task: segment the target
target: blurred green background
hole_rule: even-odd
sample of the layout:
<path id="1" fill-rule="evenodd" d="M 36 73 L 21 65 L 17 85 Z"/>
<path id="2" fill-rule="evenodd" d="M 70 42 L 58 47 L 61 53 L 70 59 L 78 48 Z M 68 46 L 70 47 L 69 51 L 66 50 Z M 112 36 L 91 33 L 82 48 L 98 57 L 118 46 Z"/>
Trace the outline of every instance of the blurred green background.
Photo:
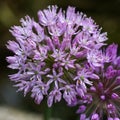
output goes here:
<path id="1" fill-rule="evenodd" d="M 99 26 L 103 28 L 102 32 L 108 32 L 108 36 L 109 40 L 106 42 L 109 44 L 113 42 L 116 43 L 120 44 L 120 0 L 4 0 L 0 0 L 0 105 L 4 105 L 11 106 L 21 109 L 23 109 L 42 114 L 45 111 L 46 105 L 45 106 L 46 100 L 44 103 L 43 101 L 41 105 L 36 105 L 29 95 L 28 96 L 24 98 L 22 93 L 16 93 L 16 88 L 12 87 L 13 83 L 10 82 L 7 76 L 9 74 L 11 74 L 11 70 L 6 67 L 7 66 L 7 62 L 5 60 L 6 56 L 9 56 L 11 53 L 6 49 L 5 45 L 7 41 L 13 39 L 12 35 L 9 32 L 10 27 L 14 25 L 19 25 L 20 23 L 19 22 L 20 18 L 26 16 L 24 15 L 29 15 L 37 20 L 37 12 L 39 9 L 43 9 L 47 8 L 48 5 L 57 5 L 62 8 L 65 9 L 70 5 L 71 6 L 75 6 L 77 10 L 81 11 L 86 14 L 90 17 L 91 16 L 96 22 Z M 52 107 L 52 116 L 61 118 L 63 120 L 75 120 L 75 116 L 76 118 L 78 116 L 74 113 L 76 108 L 67 108 L 65 104 L 63 100 L 61 103 L 58 103 Z"/>

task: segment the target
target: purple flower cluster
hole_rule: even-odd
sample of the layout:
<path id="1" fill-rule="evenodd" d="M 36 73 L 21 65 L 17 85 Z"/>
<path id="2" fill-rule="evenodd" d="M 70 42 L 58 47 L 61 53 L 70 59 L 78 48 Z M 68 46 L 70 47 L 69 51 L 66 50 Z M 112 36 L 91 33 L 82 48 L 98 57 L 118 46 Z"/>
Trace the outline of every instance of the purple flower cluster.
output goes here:
<path id="1" fill-rule="evenodd" d="M 107 58 L 107 62 L 103 62 L 101 66 L 97 67 L 94 69 L 94 73 L 99 76 L 99 79 L 93 80 L 92 81 L 92 86 L 88 87 L 87 88 L 87 92 L 82 99 L 82 100 L 80 99 L 78 100 L 79 108 L 77 112 L 77 113 L 81 114 L 80 116 L 80 120 L 120 120 L 120 107 L 119 109 L 120 101 L 120 55 L 118 58 L 117 55 L 117 45 L 113 44 L 107 47 L 106 51 L 103 51 L 103 55 L 104 53 L 106 60 Z"/>
<path id="2" fill-rule="evenodd" d="M 58 9 L 57 6 L 50 6 L 46 9 L 38 12 L 38 22 L 28 16 L 20 20 L 22 26 L 13 26 L 10 31 L 14 37 L 15 37 L 16 41 L 12 40 L 8 41 L 7 48 L 13 52 L 14 56 L 7 57 L 7 61 L 10 63 L 8 67 L 12 69 L 16 69 L 17 73 L 9 75 L 10 79 L 15 83 L 15 87 L 18 87 L 18 91 L 23 91 L 25 96 L 29 91 L 37 104 L 40 104 L 46 95 L 47 97 L 47 103 L 50 108 L 53 103 L 59 102 L 62 98 L 71 106 L 78 105 L 80 106 L 77 112 L 80 114 L 80 120 L 85 120 L 89 119 L 94 120 L 103 120 L 104 115 L 108 120 L 119 120 L 119 114 L 120 110 L 118 105 L 120 104 L 119 94 L 120 88 L 120 80 L 119 73 L 120 75 L 119 65 L 120 57 L 117 57 L 117 45 L 113 44 L 111 45 L 103 52 L 101 48 L 106 44 L 104 42 L 107 40 L 106 33 L 101 33 L 101 28 L 98 27 L 93 20 L 82 13 L 76 12 L 74 7 L 68 7 L 65 13 L 62 9 Z"/>

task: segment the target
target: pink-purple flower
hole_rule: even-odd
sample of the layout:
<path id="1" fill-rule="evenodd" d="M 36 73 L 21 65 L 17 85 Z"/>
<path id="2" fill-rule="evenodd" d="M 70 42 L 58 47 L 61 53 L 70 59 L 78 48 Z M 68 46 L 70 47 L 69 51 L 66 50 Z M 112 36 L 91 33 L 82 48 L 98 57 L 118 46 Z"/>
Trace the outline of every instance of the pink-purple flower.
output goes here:
<path id="1" fill-rule="evenodd" d="M 47 97 L 47 103 L 50 108 L 53 103 L 60 102 L 62 98 L 66 101 L 69 106 L 79 105 L 78 113 L 80 114 L 80 120 L 102 120 L 106 119 L 111 120 L 119 120 L 120 116 L 120 111 L 119 107 L 120 101 L 120 61 L 120 57 L 117 57 L 117 45 L 115 44 L 108 46 L 106 50 L 101 49 L 107 43 L 103 43 L 107 40 L 107 33 L 101 33 L 101 30 L 91 17 L 88 17 L 84 14 L 76 11 L 74 7 L 68 7 L 66 11 L 60 9 L 56 6 L 50 6 L 46 9 L 38 11 L 38 22 L 28 16 L 20 20 L 22 26 L 13 26 L 10 31 L 15 38 L 15 40 L 9 40 L 7 44 L 7 48 L 15 54 L 6 58 L 9 63 L 8 67 L 17 70 L 17 73 L 9 75 L 10 79 L 15 83 L 15 87 L 18 87 L 18 91 L 24 91 L 24 97 L 27 93 L 31 93 L 31 96 L 37 104 L 40 104 L 46 95 Z"/>
<path id="2" fill-rule="evenodd" d="M 99 76 L 99 79 L 93 80 L 91 80 L 93 85 L 89 87 L 87 87 L 87 91 L 86 95 L 91 95 L 91 97 L 92 101 L 90 103 L 86 103 L 84 99 L 83 99 L 82 103 L 83 103 L 82 105 L 84 105 L 86 106 L 86 110 L 84 110 L 82 114 L 79 112 L 81 117 L 82 119 L 82 116 L 85 117 L 85 119 L 98 120 L 120 120 L 120 111 L 119 107 L 120 103 L 120 78 L 119 80 L 120 72 L 120 67 L 118 66 L 120 63 L 119 61 L 115 62 L 119 57 L 117 57 L 117 45 L 113 44 L 112 44 L 110 45 L 109 45 L 104 53 L 108 59 L 110 61 L 106 62 L 103 62 L 103 66 L 98 66 L 95 68 L 94 69 L 94 73 Z M 80 111 L 81 108 L 80 108 L 77 110 Z M 80 103 L 80 107 L 81 105 Z M 84 113 L 84 116 L 83 115 Z"/>

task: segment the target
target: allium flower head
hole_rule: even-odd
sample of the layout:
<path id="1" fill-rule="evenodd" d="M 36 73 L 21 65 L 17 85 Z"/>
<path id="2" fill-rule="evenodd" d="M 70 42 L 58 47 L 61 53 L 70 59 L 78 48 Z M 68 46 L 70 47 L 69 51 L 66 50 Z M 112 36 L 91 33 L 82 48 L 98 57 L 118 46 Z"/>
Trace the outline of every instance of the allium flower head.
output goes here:
<path id="1" fill-rule="evenodd" d="M 18 86 L 18 91 L 24 91 L 24 96 L 29 92 L 31 93 L 31 97 L 34 98 L 36 103 L 39 104 L 44 99 L 44 95 L 48 97 L 48 106 L 50 106 L 55 102 L 59 102 L 63 97 L 66 102 L 70 105 L 77 100 L 77 95 L 81 96 L 81 98 L 85 97 L 85 93 L 87 92 L 87 87 L 93 86 L 91 85 L 95 83 L 90 80 L 99 79 L 99 74 L 95 73 L 90 68 L 85 66 L 88 64 L 95 67 L 99 67 L 101 65 L 105 62 L 104 57 L 99 50 L 105 43 L 103 42 L 107 40 L 106 33 L 101 33 L 101 29 L 95 24 L 94 20 L 93 20 L 82 13 L 76 12 L 74 7 L 68 7 L 66 12 L 56 6 L 50 6 L 46 9 L 38 11 L 38 22 L 28 16 L 20 20 L 22 26 L 13 26 L 10 31 L 15 38 L 15 41 L 13 40 L 8 41 L 7 48 L 12 51 L 15 55 L 7 57 L 7 61 L 10 63 L 9 68 L 18 70 L 17 74 L 10 75 L 10 79 L 15 82 L 17 88 Z M 116 91 L 112 96 L 118 95 Z M 94 51 L 96 55 L 92 56 Z M 97 114 L 92 117 L 96 118 Z M 105 55 L 109 55 L 108 51 Z M 115 59 L 111 57 L 110 60 Z M 98 84 L 104 84 L 100 83 Z M 100 89 L 103 90 L 103 88 Z"/>
<path id="2" fill-rule="evenodd" d="M 78 111 L 81 115 L 82 118 L 83 115 L 85 118 L 85 119 L 96 120 L 120 120 L 120 65 L 119 67 L 120 61 L 120 57 L 117 57 L 117 45 L 113 44 L 108 46 L 104 54 L 108 58 L 108 62 L 104 62 L 103 65 L 104 66 L 100 66 L 95 69 L 94 68 L 94 73 L 98 75 L 100 79 L 92 80 L 93 85 L 87 88 L 87 92 L 86 97 L 84 96 L 82 107 L 84 105 L 86 106 L 85 109 L 81 114 L 81 111 L 80 112 L 81 107 L 79 107 Z M 85 102 L 86 99 L 88 95 L 90 96 L 92 101 L 89 103 Z"/>

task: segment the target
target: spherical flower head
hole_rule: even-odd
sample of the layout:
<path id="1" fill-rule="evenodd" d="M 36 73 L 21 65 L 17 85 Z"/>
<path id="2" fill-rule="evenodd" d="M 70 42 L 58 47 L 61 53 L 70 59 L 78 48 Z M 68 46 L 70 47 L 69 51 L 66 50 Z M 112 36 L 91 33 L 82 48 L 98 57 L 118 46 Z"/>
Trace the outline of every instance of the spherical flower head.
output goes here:
<path id="1" fill-rule="evenodd" d="M 117 45 L 113 44 L 112 44 L 107 47 L 106 51 L 104 51 L 104 55 L 106 56 L 107 60 L 107 62 L 105 62 L 104 61 L 103 66 L 96 67 L 96 69 L 94 69 L 94 73 L 98 75 L 100 79 L 92 80 L 93 84 L 93 86 L 87 88 L 87 92 L 88 91 L 86 95 L 90 95 L 92 99 L 93 100 L 89 103 L 86 103 L 84 98 L 82 104 L 85 105 L 86 105 L 86 110 L 84 110 L 84 111 L 86 115 L 86 119 L 88 118 L 94 120 L 113 120 L 120 119 L 120 108 L 119 110 L 120 104 L 120 69 L 120 65 L 119 67 L 120 61 L 120 57 L 118 56 L 117 58 Z M 78 111 L 80 109 L 79 107 Z"/>
<path id="2" fill-rule="evenodd" d="M 101 29 L 95 24 L 94 20 L 93 20 L 82 13 L 76 12 L 74 7 L 68 7 L 66 12 L 56 6 L 48 6 L 48 8 L 43 10 L 38 11 L 38 22 L 26 15 L 24 20 L 23 17 L 20 21 L 22 26 L 13 26 L 10 31 L 15 38 L 15 41 L 13 40 L 8 41 L 7 48 L 12 51 L 15 55 L 7 57 L 7 61 L 10 63 L 8 67 L 12 69 L 18 70 L 18 72 L 12 75 L 10 75 L 10 79 L 15 82 L 17 88 L 18 86 L 18 91 L 24 91 L 24 96 L 29 92 L 31 93 L 31 97 L 34 98 L 36 103 L 39 105 L 46 95 L 48 98 L 47 102 L 49 107 L 52 106 L 53 102 L 59 102 L 63 97 L 66 102 L 70 105 L 77 100 L 77 94 L 79 93 L 79 96 L 84 97 L 84 93 L 87 92 L 87 87 L 92 85 L 91 79 L 98 79 L 99 77 L 93 73 L 93 71 L 87 68 L 85 64 L 89 64 L 88 60 L 89 56 L 88 55 L 88 51 L 89 53 L 93 50 L 99 50 L 105 43 L 103 42 L 107 40 L 106 33 L 101 33 Z"/>

